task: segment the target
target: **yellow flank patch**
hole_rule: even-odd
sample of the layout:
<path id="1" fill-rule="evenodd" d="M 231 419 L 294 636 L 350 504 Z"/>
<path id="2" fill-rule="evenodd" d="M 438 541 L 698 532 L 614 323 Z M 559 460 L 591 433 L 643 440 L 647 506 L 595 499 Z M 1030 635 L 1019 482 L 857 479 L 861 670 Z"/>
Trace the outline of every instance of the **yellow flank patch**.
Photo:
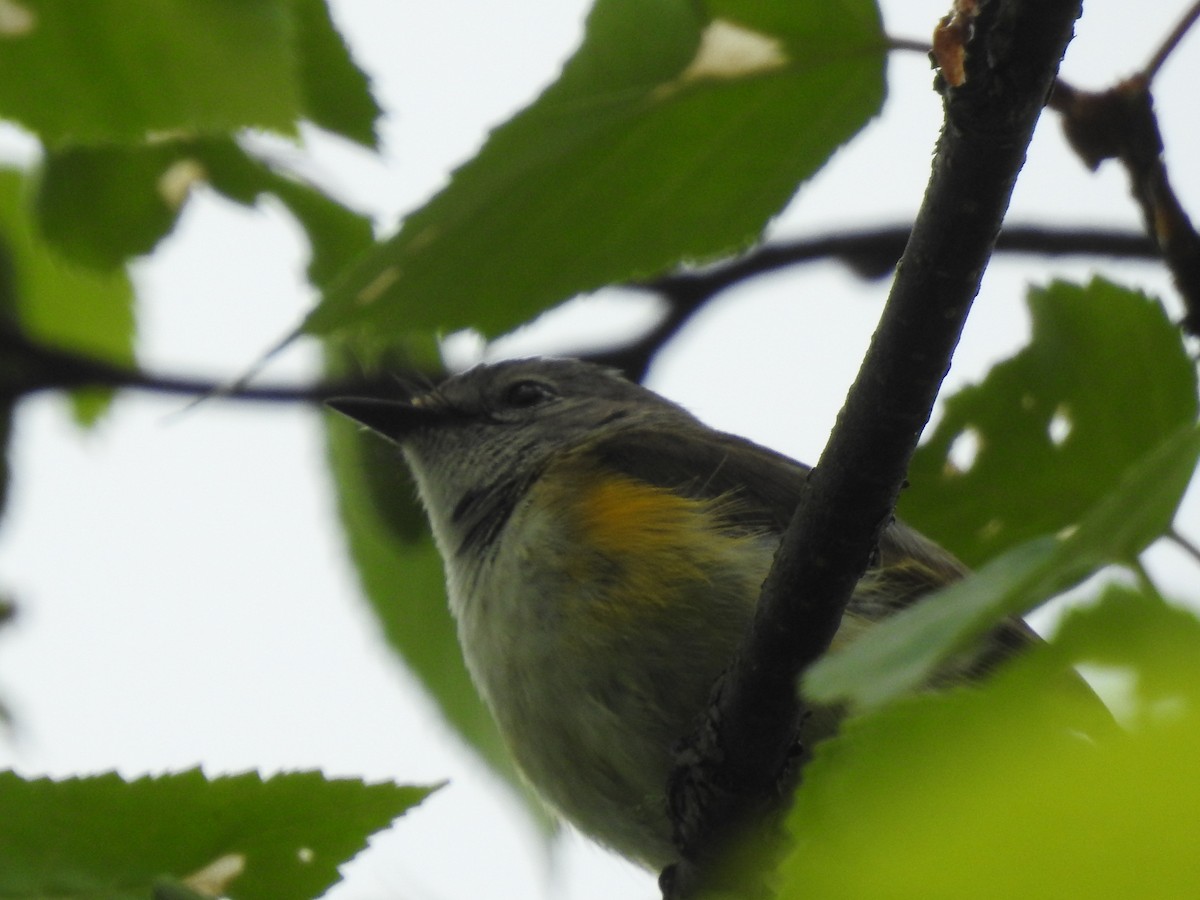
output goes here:
<path id="1" fill-rule="evenodd" d="M 681 542 L 685 542 L 697 530 L 706 531 L 704 502 L 680 496 L 668 490 L 619 476 L 608 476 L 589 486 L 580 496 L 577 508 L 589 545 L 601 551 L 619 554 L 644 552 L 654 554 L 672 549 Z"/>
<path id="2" fill-rule="evenodd" d="M 573 581 L 589 583 L 593 610 L 600 619 L 625 620 L 679 604 L 702 603 L 706 592 L 715 589 L 730 590 L 731 577 L 746 561 L 741 554 L 749 540 L 720 530 L 720 513 L 724 500 L 697 500 L 622 475 L 602 474 L 571 498 L 568 520 L 581 551 L 564 566 Z"/>

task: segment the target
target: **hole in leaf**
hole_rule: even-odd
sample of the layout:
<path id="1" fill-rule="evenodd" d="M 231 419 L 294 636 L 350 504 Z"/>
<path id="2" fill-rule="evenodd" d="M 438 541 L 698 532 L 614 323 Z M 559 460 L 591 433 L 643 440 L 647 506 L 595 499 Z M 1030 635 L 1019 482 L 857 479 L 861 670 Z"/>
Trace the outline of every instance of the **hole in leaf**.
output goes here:
<path id="1" fill-rule="evenodd" d="M 1140 702 L 1137 687 L 1137 674 L 1129 667 L 1089 662 L 1081 662 L 1074 667 L 1124 728 L 1132 727 L 1135 723 Z"/>
<path id="2" fill-rule="evenodd" d="M 245 871 L 246 865 L 246 855 L 234 852 L 226 854 L 217 858 L 201 869 L 183 879 L 183 884 L 195 892 L 205 896 L 220 897 L 227 893 L 228 885 Z"/>
<path id="3" fill-rule="evenodd" d="M 1053 445 L 1057 447 L 1062 445 L 1070 435 L 1073 429 L 1073 423 L 1070 417 L 1069 410 L 1064 405 L 1060 405 L 1056 409 L 1047 426 L 1047 433 Z"/>
<path id="4" fill-rule="evenodd" d="M 974 465 L 983 442 L 982 437 L 977 429 L 969 427 L 964 429 L 953 439 L 947 452 L 945 471 L 946 476 L 959 476 L 968 473 Z"/>

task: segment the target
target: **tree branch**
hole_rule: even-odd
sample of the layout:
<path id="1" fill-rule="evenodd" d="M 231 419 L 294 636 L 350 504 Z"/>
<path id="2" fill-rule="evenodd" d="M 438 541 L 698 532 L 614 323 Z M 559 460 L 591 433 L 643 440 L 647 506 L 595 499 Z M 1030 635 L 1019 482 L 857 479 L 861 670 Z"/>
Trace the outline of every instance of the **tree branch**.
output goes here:
<path id="1" fill-rule="evenodd" d="M 1102 92 L 1080 91 L 1061 81 L 1056 85 L 1051 101 L 1054 108 L 1061 113 L 1064 131 L 1070 144 L 1086 165 L 1094 171 L 1106 159 L 1118 159 L 1127 171 L 1134 198 L 1140 206 L 1147 233 L 1153 238 L 1187 309 L 1182 326 L 1192 335 L 1200 335 L 1200 238 L 1170 183 L 1163 155 L 1163 144 L 1153 104 L 1149 78 L 1142 72 Z"/>
<path id="2" fill-rule="evenodd" d="M 627 345 L 589 354 L 588 359 L 619 368 L 633 380 L 643 381 L 655 355 L 710 301 L 724 291 L 760 275 L 801 264 L 831 260 L 839 262 L 864 279 L 882 278 L 893 272 L 913 230 L 909 224 L 868 229 L 838 232 L 820 236 L 764 245 L 740 257 L 696 271 L 675 273 L 625 287 L 659 293 L 668 303 L 668 314 L 652 331 Z M 1001 231 L 994 249 L 998 252 L 1056 257 L 1070 255 L 1104 256 L 1157 261 L 1162 257 L 1156 243 L 1141 233 L 1087 228 L 1050 228 L 1025 225 L 1008 227 Z"/>
<path id="3" fill-rule="evenodd" d="M 1142 71 L 1143 75 L 1147 81 L 1152 81 L 1167 59 L 1171 55 L 1187 33 L 1200 18 L 1200 2 L 1195 2 L 1192 7 L 1188 10 L 1163 42 Z"/>
<path id="4" fill-rule="evenodd" d="M 736 259 L 697 271 L 677 273 L 625 287 L 659 293 L 667 302 L 667 314 L 652 330 L 626 344 L 584 354 L 587 359 L 620 369 L 634 380 L 643 381 L 656 354 L 710 301 L 728 289 L 760 275 L 811 262 L 836 260 L 864 279 L 882 278 L 893 271 L 911 234 L 911 225 L 897 225 L 842 232 L 764 245 Z M 127 368 L 34 341 L 14 330 L 11 324 L 0 329 L 0 396 L 15 397 L 46 390 L 101 389 L 132 389 L 152 393 L 203 398 L 208 397 L 254 402 L 313 403 L 354 390 L 386 394 L 393 382 L 380 383 L 369 380 L 305 385 L 250 386 Z M 1081 228 L 1047 228 L 1025 225 L 1006 227 L 997 238 L 996 252 L 1054 257 L 1068 255 L 1102 256 L 1159 261 L 1161 252 L 1153 240 L 1137 232 Z M 437 373 L 406 373 L 414 377 L 435 377 Z"/>
<path id="5" fill-rule="evenodd" d="M 1061 114 L 1064 132 L 1072 148 L 1092 171 L 1107 159 L 1118 159 L 1127 171 L 1133 195 L 1140 206 L 1147 233 L 1153 238 L 1187 310 L 1181 327 L 1193 335 L 1200 335 L 1200 237 L 1171 185 L 1163 156 L 1164 146 L 1154 109 L 1151 85 L 1161 66 L 1200 17 L 1200 2 L 1196 2 L 1184 15 L 1141 72 L 1100 93 L 1079 90 L 1059 79 L 1051 96 L 1049 105 Z"/>
<path id="6" fill-rule="evenodd" d="M 712 708 L 670 789 L 682 860 L 664 872 L 661 882 L 666 898 L 688 898 L 712 881 L 718 861 L 738 833 L 772 806 L 780 778 L 793 754 L 802 714 L 796 695 L 796 677 L 827 649 L 855 585 L 866 569 L 881 530 L 890 519 L 915 443 L 927 419 L 988 260 L 1035 125 L 1080 11 L 1080 0 L 982 0 L 962 32 L 966 37 L 957 87 L 943 81 L 945 121 L 926 194 L 875 337 L 766 580 L 754 622 L 737 659 L 715 689 Z"/>
<path id="7" fill-rule="evenodd" d="M 130 389 L 166 395 L 200 398 L 211 397 L 245 401 L 281 403 L 320 403 L 332 397 L 353 393 L 358 396 L 394 396 L 396 375 L 390 375 L 386 382 L 372 379 L 318 383 L 310 385 L 240 385 L 232 388 L 208 379 L 174 375 L 154 374 L 113 364 L 71 351 L 49 346 L 32 340 L 11 327 L 0 327 L 0 400 L 9 401 L 46 390 L 109 389 Z"/>

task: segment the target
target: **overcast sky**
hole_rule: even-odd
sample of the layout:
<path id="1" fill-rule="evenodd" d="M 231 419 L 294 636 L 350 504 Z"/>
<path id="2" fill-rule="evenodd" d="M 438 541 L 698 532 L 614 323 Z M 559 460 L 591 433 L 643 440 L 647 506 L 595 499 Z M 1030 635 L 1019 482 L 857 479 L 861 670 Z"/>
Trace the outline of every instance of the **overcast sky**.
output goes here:
<path id="1" fill-rule="evenodd" d="M 63 775 L 116 769 L 129 776 L 202 764 L 210 773 L 319 767 L 333 773 L 414 782 L 453 781 L 354 863 L 336 898 L 529 898 L 540 885 L 549 897 L 656 897 L 653 879 L 573 836 L 556 856 L 553 870 L 507 794 L 461 750 L 382 644 L 342 549 L 316 411 L 209 403 L 183 416 L 180 402 L 129 396 L 91 434 L 78 435 L 55 397 L 24 402 L 12 451 L 13 493 L 0 537 L 0 583 L 20 604 L 20 622 L 0 639 L 0 694 L 18 717 L 16 738 L 0 744 L 0 761 L 26 773 Z M 470 155 L 487 132 L 549 82 L 578 41 L 584 5 L 577 0 L 445 0 L 436 4 L 389 0 L 340 0 L 334 10 L 388 114 L 380 158 L 330 139 L 313 138 L 307 169 L 327 187 L 377 215 L 385 230 L 442 184 L 450 168 Z M 886 284 L 861 285 L 836 266 L 819 265 L 729 293 L 664 353 L 649 383 L 711 422 L 810 461 L 818 454 L 880 310 Z M 244 211 L 200 192 L 175 233 L 152 258 L 136 264 L 142 360 L 150 368 L 225 377 L 238 373 L 296 323 L 313 299 L 302 279 L 305 247 L 294 225 L 273 205 Z M 888 111 L 811 185 L 774 228 L 781 235 L 910 219 L 919 202 L 941 113 L 926 60 L 912 54 L 892 60 Z M 1070 156 L 1052 118 L 1042 124 L 1010 219 L 1139 227 L 1122 173 L 1110 165 L 1094 176 Z M 1079 87 L 1099 87 L 1141 66 L 1185 4 L 1090 0 L 1063 73 Z M 1023 288 L 1057 274 L 1084 279 L 1099 266 L 1015 260 L 992 267 L 950 381 L 975 380 L 1026 337 Z M 1200 41 L 1192 36 L 1162 73 L 1156 91 L 1173 177 L 1186 207 L 1200 211 L 1200 126 L 1193 110 Z M 582 330 L 633 328 L 653 312 L 627 299 L 591 302 L 491 352 L 523 353 L 559 349 Z M 891 32 L 925 38 L 948 2 L 893 0 L 883 5 Z M 312 349 L 299 346 L 276 363 L 270 375 L 298 380 L 315 374 Z M 1170 283 L 1155 267 L 1140 265 L 1107 270 L 1165 296 Z M 1184 590 L 1195 574 L 1160 551 L 1164 582 Z M 5 132 L 0 153 L 24 159 L 29 143 Z M 1183 527 L 1200 537 L 1200 515 L 1193 497 Z M 478 346 L 459 337 L 454 358 L 464 361 Z"/>

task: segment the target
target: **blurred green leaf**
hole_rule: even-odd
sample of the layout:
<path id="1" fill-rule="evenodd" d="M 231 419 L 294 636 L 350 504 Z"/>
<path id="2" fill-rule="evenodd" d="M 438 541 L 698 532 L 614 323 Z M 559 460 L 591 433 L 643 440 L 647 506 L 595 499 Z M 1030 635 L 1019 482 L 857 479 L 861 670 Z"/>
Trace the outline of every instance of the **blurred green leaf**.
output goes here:
<path id="1" fill-rule="evenodd" d="M 1005 615 L 1023 613 L 1110 563 L 1128 562 L 1165 532 L 1194 473 L 1200 453 L 1200 430 L 1191 424 L 1168 438 L 1134 465 L 1069 532 L 1059 536 L 1038 538 L 1008 550 L 970 577 L 936 593 L 873 628 L 841 650 L 830 654 L 815 664 L 803 680 L 806 695 L 820 702 L 850 701 L 855 708 L 877 707 L 921 687 L 944 660 L 963 649 Z"/>
<path id="2" fill-rule="evenodd" d="M 545 824 L 545 811 L 530 799 L 510 759 L 489 712 L 480 699 L 466 669 L 457 640 L 457 630 L 446 601 L 442 563 L 431 538 L 412 483 L 398 449 L 340 416 L 326 416 L 331 467 L 337 490 L 340 516 L 351 554 L 366 595 L 392 647 L 421 682 L 446 719 L 472 749 L 525 798 L 535 819 Z"/>
<path id="3" fill-rule="evenodd" d="M 0 229 L 11 257 L 15 287 L 17 324 L 28 337 L 55 347 L 81 352 L 103 361 L 126 365 L 133 365 L 134 314 L 132 286 L 123 270 L 100 274 L 68 261 L 42 239 L 29 215 L 27 178 L 21 171 L 0 169 Z M 107 407 L 108 393 L 88 391 L 76 393 L 73 399 L 77 418 L 84 424 L 92 423 Z"/>
<path id="4" fill-rule="evenodd" d="M 296 38 L 300 68 L 299 75 L 306 115 L 314 124 L 373 149 L 379 146 L 375 128 L 382 111 L 371 93 L 368 79 L 352 60 L 346 45 L 331 19 L 326 0 L 293 0 L 296 19 Z"/>
<path id="5" fill-rule="evenodd" d="M 309 282 L 318 287 L 327 285 L 363 252 L 373 244 L 374 234 L 371 220 L 365 215 L 355 212 L 314 187 L 300 181 L 286 173 L 267 168 L 264 173 L 263 191 L 272 194 L 283 203 L 305 231 L 311 248 L 311 255 L 307 270 Z"/>
<path id="6" fill-rule="evenodd" d="M 49 144 L 139 140 L 151 132 L 182 130 L 214 133 L 256 126 L 291 134 L 304 111 L 293 32 L 291 0 L 141 0 L 133 10 L 124 0 L 93 0 L 69 4 L 56 0 L 20 0 L 12 5 L 0 60 L 0 115 L 20 122 Z"/>
<path id="7" fill-rule="evenodd" d="M 1053 642 L 1021 657 L 984 686 L 906 699 L 874 714 L 848 721 L 840 736 L 820 745 L 799 789 L 789 823 L 796 845 L 779 872 L 781 897 L 861 898 L 865 897 L 978 898 L 1191 898 L 1200 882 L 1200 862 L 1190 824 L 1200 803 L 1200 781 L 1194 777 L 1196 748 L 1200 743 L 1200 624 L 1194 616 L 1127 589 L 1112 587 L 1097 607 L 1070 613 Z M 1121 718 L 1129 732 L 1108 727 L 1083 738 L 1077 723 L 1091 715 L 1085 694 L 1058 690 L 1069 665 L 1103 663 L 1132 686 Z"/>
<path id="8" fill-rule="evenodd" d="M 721 2 L 600 0 L 591 13 L 584 42 L 558 79 L 534 104 L 494 132 L 478 155 L 455 173 L 449 187 L 406 220 L 399 233 L 365 257 L 331 288 L 304 327 L 321 335 L 355 326 L 357 335 L 471 327 L 491 335 L 517 325 L 558 300 L 617 281 L 654 274 L 685 260 L 706 259 L 747 246 L 809 176 L 880 109 L 886 41 L 872 0 L 782 4 L 735 0 Z"/>
<path id="9" fill-rule="evenodd" d="M 128 258 L 150 252 L 175 224 L 191 186 L 206 175 L 201 163 L 184 152 L 181 141 L 170 141 L 149 145 L 78 146 L 48 151 L 39 174 L 35 206 L 42 234 L 56 249 L 78 263 L 100 270 L 120 268 Z"/>
<path id="10" fill-rule="evenodd" d="M 0 226 L 0 328 L 10 328 L 18 326 L 18 317 L 15 275 L 12 258 L 4 229 Z M 8 458 L 8 452 L 11 440 L 12 420 L 16 402 L 6 391 L 0 390 L 0 518 L 6 509 L 7 493 L 11 475 Z"/>
<path id="11" fill-rule="evenodd" d="M 434 788 L 365 783 L 350 779 L 329 779 L 316 772 L 288 773 L 264 780 L 254 773 L 208 779 L 198 770 L 126 782 L 114 774 L 54 781 L 48 779 L 24 780 L 10 772 L 0 773 L 0 858 L 0 895 L 7 897 L 91 897 L 109 900 L 146 900 L 156 886 L 173 881 L 200 894 L 243 900 L 305 900 L 316 896 L 339 879 L 338 867 L 366 847 L 367 837 L 422 801 Z"/>
<path id="12" fill-rule="evenodd" d="M 1030 344 L 1012 358 L 995 366 L 980 385 L 968 387 L 946 400 L 943 420 L 916 453 L 908 474 L 913 487 L 902 496 L 899 515 L 973 566 L 1036 535 L 1056 532 L 1070 524 L 1105 494 L 1123 470 L 1184 424 L 1195 420 L 1197 412 L 1196 374 L 1177 329 L 1157 301 L 1097 278 L 1085 287 L 1059 282 L 1028 294 L 1034 332 Z M 955 464 L 964 442 L 973 443 L 976 451 L 970 465 Z"/>
<path id="13" fill-rule="evenodd" d="M 36 205 L 42 231 L 62 252 L 87 265 L 102 269 L 119 267 L 130 257 L 150 252 L 171 230 L 193 186 L 205 182 L 236 202 L 250 205 L 269 193 L 285 204 L 306 231 L 312 250 L 309 275 L 314 284 L 326 283 L 373 242 L 370 219 L 345 207 L 313 187 L 251 155 L 230 138 L 180 138 L 147 144 L 97 147 L 77 146 L 48 152 L 42 169 Z"/>

